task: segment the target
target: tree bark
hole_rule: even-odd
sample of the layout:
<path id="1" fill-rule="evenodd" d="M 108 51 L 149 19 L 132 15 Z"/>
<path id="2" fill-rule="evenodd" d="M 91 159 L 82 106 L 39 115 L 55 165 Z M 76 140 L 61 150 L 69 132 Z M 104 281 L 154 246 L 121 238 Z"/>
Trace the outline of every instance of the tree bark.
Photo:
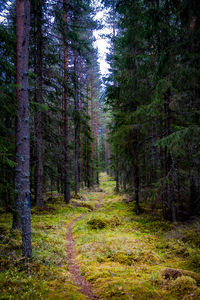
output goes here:
<path id="1" fill-rule="evenodd" d="M 108 175 L 108 144 L 106 138 L 108 137 L 105 137 L 105 170 Z"/>
<path id="2" fill-rule="evenodd" d="M 139 169 L 137 163 L 134 167 L 134 177 L 135 193 L 135 206 L 136 214 L 139 214 L 140 212 L 139 197 L 139 190 L 140 184 Z"/>
<path id="3" fill-rule="evenodd" d="M 86 175 L 86 182 L 88 189 L 90 186 L 90 158 L 89 143 L 90 145 L 89 138 L 89 118 L 88 120 L 89 116 L 89 83 L 87 78 L 86 85 L 86 97 L 87 113 L 87 129 L 86 146 L 86 172 L 85 177 Z"/>
<path id="4" fill-rule="evenodd" d="M 78 152 L 78 142 L 79 144 L 78 137 L 78 127 L 79 123 L 78 116 L 79 111 L 78 110 L 78 93 L 77 70 L 77 55 L 75 52 L 74 57 L 74 74 L 75 78 L 74 85 L 75 96 L 74 99 L 74 144 L 75 148 L 74 153 L 74 165 L 75 163 L 74 170 L 75 189 L 75 194 L 79 193 L 78 192 L 79 186 L 78 187 L 79 179 L 79 171 Z"/>
<path id="5" fill-rule="evenodd" d="M 151 178 L 153 183 L 156 179 L 157 165 L 158 157 L 157 146 L 156 148 L 155 144 L 157 140 L 156 129 L 156 122 L 155 117 L 153 117 L 151 118 L 152 122 L 152 128 L 151 126 L 152 132 L 152 166 L 153 168 Z"/>
<path id="6" fill-rule="evenodd" d="M 118 149 L 116 149 L 115 162 L 115 177 L 116 185 L 115 189 L 118 194 L 119 191 L 119 165 L 118 158 L 119 160 L 118 153 Z"/>
<path id="7" fill-rule="evenodd" d="M 30 22 L 30 4 L 29 0 L 16 0 L 16 24 L 17 46 L 17 65 L 16 72 L 17 76 L 16 81 L 18 87 L 16 93 L 18 105 L 17 112 L 16 142 L 16 163 L 15 188 L 16 193 L 15 206 L 18 218 L 15 224 L 14 220 L 13 226 L 19 228 L 21 225 L 22 231 L 22 255 L 29 259 L 32 255 L 31 236 L 31 225 L 30 202 L 30 139 L 29 116 L 29 95 L 28 70 L 29 48 Z"/>
<path id="8" fill-rule="evenodd" d="M 98 136 L 98 103 L 96 99 L 95 111 L 96 109 L 95 116 L 95 127 L 96 143 L 96 182 L 98 186 L 99 182 L 99 169 L 98 171 L 99 167 L 99 151 L 98 147 L 99 149 Z"/>
<path id="9" fill-rule="evenodd" d="M 93 143 L 94 137 L 94 115 L 93 100 L 94 100 L 93 97 L 93 90 L 92 81 L 91 84 L 91 136 L 92 142 L 91 140 L 92 145 L 91 150 L 91 179 L 93 184 L 94 174 L 94 141 Z"/>
<path id="10" fill-rule="evenodd" d="M 43 145 L 42 122 L 42 113 L 39 108 L 37 112 L 36 111 L 35 122 L 36 145 L 36 155 L 35 178 L 35 197 L 36 205 L 40 207 L 44 207 L 43 194 Z M 36 18 L 36 67 L 35 65 L 36 80 L 35 101 L 39 104 L 43 104 L 43 95 L 42 91 L 43 85 L 43 59 L 42 48 L 43 44 L 42 27 L 42 21 L 43 17 L 42 12 L 43 0 L 38 0 L 35 8 L 36 14 L 35 16 Z"/>
<path id="11" fill-rule="evenodd" d="M 82 189 L 83 187 L 83 132 L 82 115 L 82 93 L 81 95 L 82 91 L 81 89 L 82 79 L 82 62 L 80 62 L 80 161 L 81 159 L 80 164 L 80 179 Z"/>
<path id="12" fill-rule="evenodd" d="M 123 190 L 126 191 L 126 186 L 127 174 L 126 170 L 124 170 L 123 175 Z"/>
<path id="13" fill-rule="evenodd" d="M 68 115 L 69 107 L 69 102 L 68 81 L 68 51 L 66 43 L 67 24 L 68 20 L 67 13 L 68 12 L 67 5 L 67 0 L 63 0 L 64 18 L 65 27 L 64 46 L 64 104 L 65 108 L 64 121 L 64 144 L 65 164 L 64 171 L 65 169 L 64 188 L 64 198 L 67 205 L 70 201 L 71 196 L 70 193 L 70 180 L 69 171 L 70 167 L 69 154 L 69 119 Z"/>

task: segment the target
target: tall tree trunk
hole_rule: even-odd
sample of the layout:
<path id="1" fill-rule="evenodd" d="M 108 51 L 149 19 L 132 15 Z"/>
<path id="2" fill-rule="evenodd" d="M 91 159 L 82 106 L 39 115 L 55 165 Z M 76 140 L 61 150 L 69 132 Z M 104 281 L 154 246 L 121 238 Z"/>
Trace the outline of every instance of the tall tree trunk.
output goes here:
<path id="1" fill-rule="evenodd" d="M 92 141 L 91 157 L 91 177 L 92 183 L 94 183 L 93 178 L 94 180 L 94 140 L 93 142 L 94 138 L 94 115 L 93 100 L 94 102 L 93 95 L 93 90 L 92 81 L 91 83 L 91 137 L 92 139 L 91 143 Z"/>
<path id="2" fill-rule="evenodd" d="M 153 168 L 151 178 L 153 183 L 156 180 L 157 166 L 158 157 L 157 148 L 155 145 L 157 139 L 156 130 L 156 122 L 155 117 L 153 117 L 151 118 L 152 122 L 152 164 Z"/>
<path id="3" fill-rule="evenodd" d="M 86 145 L 86 175 L 85 173 L 86 178 L 86 182 L 88 189 L 90 186 L 90 158 L 89 143 L 90 145 L 89 138 L 89 118 L 88 120 L 89 116 L 89 83 L 87 79 L 86 81 L 86 97 L 87 113 L 87 128 Z"/>
<path id="4" fill-rule="evenodd" d="M 118 158 L 119 160 L 118 153 L 118 149 L 116 149 L 115 162 L 115 177 L 116 185 L 115 189 L 118 194 L 119 191 L 119 163 Z"/>
<path id="5" fill-rule="evenodd" d="M 67 5 L 67 0 L 63 0 L 64 18 L 65 27 L 64 40 L 64 105 L 65 109 L 64 120 L 65 120 L 64 125 L 64 144 L 65 164 L 64 171 L 65 169 L 64 188 L 64 198 L 67 205 L 70 201 L 71 196 L 70 193 L 70 179 L 69 172 L 70 168 L 69 153 L 69 118 L 68 114 L 69 108 L 69 103 L 68 82 L 68 51 L 66 43 L 67 25 L 68 20 L 67 13 L 68 12 Z"/>
<path id="6" fill-rule="evenodd" d="M 173 158 L 167 147 L 165 147 L 163 152 L 164 156 L 163 155 L 164 161 L 163 166 L 164 168 L 163 173 L 165 180 L 167 179 L 164 186 L 164 190 L 163 209 L 163 215 L 166 219 L 171 220 L 176 223 L 176 209 L 175 200 L 174 181 L 173 175 L 174 173 Z M 172 132 L 171 121 L 172 121 L 171 117 L 171 113 L 169 105 L 170 101 L 170 94 L 171 92 L 169 88 L 164 95 L 164 101 L 163 105 L 165 117 L 164 124 L 164 129 L 163 127 L 164 135 L 162 136 L 169 136 Z M 170 180 L 170 182 L 167 181 Z"/>
<path id="7" fill-rule="evenodd" d="M 39 109 L 36 113 L 35 120 L 36 147 L 36 155 L 35 178 L 35 197 L 36 205 L 40 207 L 44 207 L 43 194 L 43 145 L 42 122 L 42 113 Z M 35 12 L 36 10 L 36 64 L 35 68 L 36 78 L 36 86 L 35 99 L 38 104 L 42 104 L 43 100 L 42 89 L 43 85 L 42 80 L 43 82 L 43 62 L 42 47 L 43 43 L 42 30 L 42 24 L 43 16 L 42 14 L 43 0 L 38 0 L 37 2 Z"/>
<path id="8" fill-rule="evenodd" d="M 139 157 L 139 147 L 138 143 L 139 139 L 139 131 L 137 131 L 136 134 L 134 143 L 133 147 L 133 155 L 134 159 L 133 164 L 133 173 L 134 179 L 135 197 L 135 206 L 136 214 L 139 214 L 140 212 L 139 194 L 140 192 L 140 180 L 141 182 L 140 175 Z"/>
<path id="9" fill-rule="evenodd" d="M 32 255 L 31 236 L 31 225 L 30 202 L 30 139 L 29 116 L 29 96 L 28 89 L 29 89 L 28 76 L 29 43 L 30 27 L 30 4 L 29 0 L 16 0 L 16 24 L 17 46 L 17 68 L 16 70 L 17 78 L 16 82 L 18 86 L 16 95 L 18 103 L 17 116 L 16 139 L 16 163 L 15 188 L 16 193 L 15 206 L 18 218 L 13 223 L 14 227 L 19 228 L 21 225 L 22 231 L 22 255 L 29 259 Z"/>
<path id="10" fill-rule="evenodd" d="M 96 99 L 95 111 L 96 109 L 95 116 L 95 127 L 96 143 L 96 183 L 99 184 L 99 169 L 98 171 L 99 167 L 99 151 L 98 147 L 99 149 L 98 136 L 98 103 Z"/>
<path id="11" fill-rule="evenodd" d="M 105 136 L 105 170 L 108 175 L 108 154 L 107 141 Z"/>
<path id="12" fill-rule="evenodd" d="M 106 172 L 109 176 L 110 174 L 110 167 L 109 169 L 110 165 L 110 146 L 108 142 L 109 132 L 106 132 L 105 143 L 105 164 Z"/>
<path id="13" fill-rule="evenodd" d="M 80 179 L 82 189 L 83 187 L 83 130 L 82 113 L 82 88 L 81 90 L 82 82 L 82 62 L 80 62 Z"/>
<path id="14" fill-rule="evenodd" d="M 126 191 L 126 186 L 127 174 L 126 169 L 124 169 L 123 174 L 123 190 Z"/>
<path id="15" fill-rule="evenodd" d="M 197 211 L 198 195 L 196 184 L 196 179 L 194 178 L 196 178 L 194 170 L 195 165 L 191 168 L 190 173 L 190 214 L 192 215 L 196 215 Z"/>
<path id="16" fill-rule="evenodd" d="M 78 153 L 78 142 L 79 144 L 78 135 L 78 127 L 79 123 L 78 116 L 79 111 L 78 110 L 78 91 L 77 72 L 77 55 L 75 52 L 74 57 L 74 74 L 75 78 L 74 85 L 75 96 L 74 99 L 74 144 L 75 148 L 74 153 L 74 165 L 75 163 L 74 170 L 75 189 L 75 194 L 79 193 L 78 192 L 79 186 L 78 188 L 79 178 L 79 172 Z"/>
<path id="17" fill-rule="evenodd" d="M 140 184 L 139 169 L 138 165 L 136 164 L 134 167 L 134 177 L 135 193 L 135 204 L 136 214 L 139 214 L 140 210 L 139 199 L 139 190 Z"/>

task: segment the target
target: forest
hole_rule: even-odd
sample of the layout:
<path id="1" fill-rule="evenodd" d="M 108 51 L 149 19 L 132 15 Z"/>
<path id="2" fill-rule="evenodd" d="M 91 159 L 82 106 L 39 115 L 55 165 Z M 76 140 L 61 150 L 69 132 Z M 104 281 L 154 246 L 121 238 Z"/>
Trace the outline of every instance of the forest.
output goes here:
<path id="1" fill-rule="evenodd" d="M 138 300 L 161 299 L 181 300 L 200 299 L 200 71 L 200 1 L 194 0 L 0 0 L 0 7 L 0 243 L 0 299 L 67 299 L 72 300 L 97 299 Z M 109 67 L 102 71 L 106 63 Z"/>

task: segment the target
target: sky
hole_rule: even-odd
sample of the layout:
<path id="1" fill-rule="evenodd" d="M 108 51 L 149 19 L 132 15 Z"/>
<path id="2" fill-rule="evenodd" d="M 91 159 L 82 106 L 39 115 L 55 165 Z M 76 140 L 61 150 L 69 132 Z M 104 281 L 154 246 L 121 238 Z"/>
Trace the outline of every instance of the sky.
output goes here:
<path id="1" fill-rule="evenodd" d="M 7 11 L 7 10 L 2 11 L 1 0 L 0 1 L 0 13 L 1 11 L 0 18 L 0 23 L 4 21 L 5 21 L 4 15 L 6 15 Z M 13 2 L 9 1 L 7 3 L 8 6 L 12 4 L 11 3 Z"/>
<path id="2" fill-rule="evenodd" d="M 97 49 L 98 49 L 99 57 L 98 61 L 100 66 L 100 70 L 103 77 L 109 73 L 109 65 L 106 61 L 106 56 L 109 51 L 109 42 L 108 38 L 105 37 L 105 35 L 109 35 L 111 34 L 111 30 L 108 26 L 106 22 L 106 16 L 107 12 L 104 8 L 103 10 L 97 12 L 95 18 L 95 20 L 101 21 L 103 26 L 103 28 L 98 30 L 95 30 L 93 33 L 96 40 L 94 44 Z"/>

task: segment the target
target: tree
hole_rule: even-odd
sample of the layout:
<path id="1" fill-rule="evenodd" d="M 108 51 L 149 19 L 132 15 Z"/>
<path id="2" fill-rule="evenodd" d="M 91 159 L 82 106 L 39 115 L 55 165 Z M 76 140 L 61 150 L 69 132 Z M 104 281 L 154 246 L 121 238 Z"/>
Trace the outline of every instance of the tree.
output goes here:
<path id="1" fill-rule="evenodd" d="M 116 8 L 117 24 L 117 35 L 114 41 L 115 55 L 111 50 L 110 61 L 112 73 L 107 83 L 106 101 L 112 116 L 110 127 L 110 140 L 112 144 L 112 164 L 114 170 L 118 170 L 126 179 L 129 173 L 128 188 L 134 192 L 134 199 L 136 203 L 137 212 L 141 190 L 152 190 L 149 199 L 162 209 L 164 219 L 173 221 L 186 219 L 199 210 L 199 188 L 198 175 L 200 164 L 198 152 L 197 124 L 199 120 L 199 84 L 197 79 L 200 61 L 197 56 L 200 46 L 197 36 L 199 32 L 199 19 L 198 14 L 200 7 L 196 2 L 185 1 L 179 2 L 167 0 L 163 1 L 146 1 L 138 0 L 134 1 L 103 1 L 108 6 Z M 118 149 L 124 162 L 124 167 L 116 157 Z M 116 175 L 116 185 L 120 179 Z M 190 199 L 190 206 L 187 200 Z"/>
<path id="2" fill-rule="evenodd" d="M 36 150 L 35 159 L 36 160 L 35 165 L 35 201 L 37 206 L 42 207 L 44 206 L 43 195 L 43 172 L 44 174 L 43 165 L 43 150 L 44 146 L 43 143 L 42 120 L 43 115 L 41 109 L 39 105 L 43 105 L 43 35 L 42 31 L 43 19 L 43 11 L 44 1 L 42 0 L 35 1 L 34 13 L 36 25 L 36 30 L 35 39 L 36 45 L 35 58 L 35 72 L 36 76 L 35 87 L 35 101 L 38 105 L 35 117 L 35 136 L 36 136 L 35 140 L 36 144 L 35 146 Z"/>
<path id="3" fill-rule="evenodd" d="M 64 188 L 64 192 L 65 202 L 68 203 L 70 202 L 70 183 L 69 170 L 70 169 L 69 160 L 69 115 L 68 117 L 69 111 L 69 99 L 68 78 L 68 56 L 67 41 L 66 36 L 67 38 L 67 25 L 68 19 L 67 15 L 68 11 L 67 6 L 67 0 L 63 0 L 64 20 L 65 29 L 64 34 L 64 92 L 65 112 L 65 125 L 64 132 L 65 140 L 64 144 L 65 148 L 64 150 L 65 154 L 65 173 Z"/>
<path id="4" fill-rule="evenodd" d="M 18 103 L 17 116 L 16 139 L 16 164 L 15 187 L 16 195 L 15 206 L 17 214 L 16 224 L 14 221 L 14 227 L 19 228 L 21 222 L 22 234 L 22 252 L 25 257 L 28 258 L 32 256 L 31 238 L 31 227 L 30 204 L 30 139 L 29 116 L 29 95 L 28 91 L 29 87 L 28 80 L 28 69 L 29 47 L 30 16 L 30 4 L 29 0 L 17 0 L 16 5 L 16 23 L 17 45 L 17 66 L 16 70 L 17 78 L 17 99 Z"/>

